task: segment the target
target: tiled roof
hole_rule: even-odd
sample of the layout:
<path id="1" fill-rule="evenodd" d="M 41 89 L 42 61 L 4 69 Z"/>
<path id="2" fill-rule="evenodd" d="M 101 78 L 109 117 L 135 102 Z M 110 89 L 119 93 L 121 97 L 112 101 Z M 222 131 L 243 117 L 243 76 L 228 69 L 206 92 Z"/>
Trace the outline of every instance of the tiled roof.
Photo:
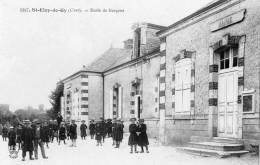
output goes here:
<path id="1" fill-rule="evenodd" d="M 103 72 L 114 67 L 124 63 L 130 61 L 131 59 L 132 50 L 130 49 L 114 48 L 110 48 L 93 62 L 85 68 L 86 71 Z"/>

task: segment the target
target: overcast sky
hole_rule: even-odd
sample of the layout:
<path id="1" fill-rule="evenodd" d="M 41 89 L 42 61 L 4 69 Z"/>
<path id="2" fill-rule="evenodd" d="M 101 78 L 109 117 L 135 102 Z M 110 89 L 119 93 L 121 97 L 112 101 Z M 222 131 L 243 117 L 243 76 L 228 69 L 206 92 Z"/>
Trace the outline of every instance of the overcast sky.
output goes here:
<path id="1" fill-rule="evenodd" d="M 110 47 L 122 47 L 122 41 L 132 37 L 131 29 L 131 25 L 136 22 L 148 22 L 167 26 L 173 23 L 204 6 L 212 0 L 171 0 L 73 0 L 0 0 L 0 103 L 10 104 L 12 110 L 30 105 L 36 107 L 40 104 L 50 107 L 48 96 L 55 87 L 57 81 L 77 71 L 84 65 L 88 64 Z M 117 13 L 89 13 L 84 12 L 80 13 L 39 13 L 24 13 L 20 12 L 20 8 L 58 8 L 91 9 L 89 8 L 123 9 L 125 12 Z"/>

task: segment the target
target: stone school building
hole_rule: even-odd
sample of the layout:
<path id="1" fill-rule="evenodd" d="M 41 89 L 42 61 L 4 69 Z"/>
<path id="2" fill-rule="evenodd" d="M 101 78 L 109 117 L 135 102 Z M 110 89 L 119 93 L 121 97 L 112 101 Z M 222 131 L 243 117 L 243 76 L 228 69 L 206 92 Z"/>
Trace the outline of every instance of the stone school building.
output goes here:
<path id="1" fill-rule="evenodd" d="M 120 118 L 125 121 L 127 131 L 127 124 L 130 117 L 144 118 L 148 128 L 149 136 L 157 138 L 164 144 L 175 143 L 184 144 L 190 141 L 210 140 L 215 138 L 232 139 L 242 141 L 246 144 L 259 143 L 260 139 L 260 90 L 260 0 L 216 0 L 206 6 L 167 27 L 148 23 L 135 24 L 132 28 L 133 38 L 125 41 L 123 49 L 111 48 L 90 65 L 85 67 L 78 72 L 64 79 L 63 116 L 68 119 L 75 118 L 80 119 L 96 119 L 102 116 L 106 119 L 111 118 Z"/>

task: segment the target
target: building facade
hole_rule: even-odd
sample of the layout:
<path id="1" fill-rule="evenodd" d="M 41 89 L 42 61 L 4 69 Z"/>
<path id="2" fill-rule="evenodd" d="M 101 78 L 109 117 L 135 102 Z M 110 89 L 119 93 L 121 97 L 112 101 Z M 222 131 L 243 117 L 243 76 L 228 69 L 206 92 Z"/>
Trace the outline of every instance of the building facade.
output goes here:
<path id="1" fill-rule="evenodd" d="M 98 73 L 87 71 L 86 72 L 84 67 L 82 70 L 62 80 L 64 84 L 64 90 L 63 97 L 61 97 L 61 113 L 65 120 L 75 120 L 78 122 L 84 120 L 88 123 L 89 120 L 94 119 L 98 119 L 101 115 L 102 117 L 103 109 L 102 99 L 103 89 L 101 85 L 103 80 L 102 75 Z"/>
<path id="2" fill-rule="evenodd" d="M 95 71 L 95 76 L 99 81 L 88 82 L 89 90 L 88 112 L 92 107 L 98 116 L 106 118 L 120 118 L 127 122 L 131 117 L 144 118 L 147 124 L 149 136 L 157 138 L 164 144 L 173 143 L 184 144 L 193 138 L 206 139 L 217 137 L 239 139 L 249 144 L 260 141 L 260 92 L 260 14 L 260 1 L 254 0 L 218 0 L 211 3 L 179 21 L 167 27 L 146 23 L 135 24 L 132 28 L 133 38 L 125 41 L 125 47 L 121 49 L 111 48 L 89 66 L 77 74 L 65 79 L 64 96 L 65 108 L 73 106 L 67 98 L 67 93 L 73 93 L 76 87 L 80 92 L 82 86 L 78 77 L 84 73 L 90 78 L 89 73 Z M 91 85 L 96 91 L 90 97 Z M 70 86 L 74 80 L 78 87 Z M 79 119 L 86 111 L 78 114 Z M 90 103 L 90 99 L 96 99 L 96 102 Z M 76 115 L 80 110 L 75 110 Z M 90 117 L 90 112 L 85 114 Z M 77 98 L 82 96 L 74 96 Z"/>
<path id="3" fill-rule="evenodd" d="M 260 140 L 259 110 L 260 66 L 259 48 L 260 40 L 260 15 L 259 10 L 260 2 L 252 0 L 225 0 L 223 1 L 215 1 L 202 9 L 157 33 L 163 42 L 165 54 L 165 63 L 166 67 L 165 72 L 165 83 L 166 89 L 162 97 L 166 98 L 165 102 L 162 102 L 163 112 L 165 116 L 163 135 L 167 135 L 165 138 L 166 142 L 187 142 L 191 138 L 195 136 L 204 137 L 215 137 L 236 138 L 248 141 Z"/>

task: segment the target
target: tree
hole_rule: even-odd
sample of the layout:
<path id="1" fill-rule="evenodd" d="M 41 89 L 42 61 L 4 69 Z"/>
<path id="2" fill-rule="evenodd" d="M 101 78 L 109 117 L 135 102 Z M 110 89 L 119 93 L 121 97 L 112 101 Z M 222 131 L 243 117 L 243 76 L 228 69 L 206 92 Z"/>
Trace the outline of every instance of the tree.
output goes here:
<path id="1" fill-rule="evenodd" d="M 53 118 L 53 119 L 57 117 L 58 112 L 60 112 L 61 106 L 61 102 L 60 102 L 62 95 L 63 97 L 64 84 L 60 82 L 58 82 L 56 87 L 54 91 L 52 91 L 50 96 L 49 97 L 50 100 L 49 100 L 52 106 L 52 108 L 46 113 L 50 116 L 49 117 Z"/>

